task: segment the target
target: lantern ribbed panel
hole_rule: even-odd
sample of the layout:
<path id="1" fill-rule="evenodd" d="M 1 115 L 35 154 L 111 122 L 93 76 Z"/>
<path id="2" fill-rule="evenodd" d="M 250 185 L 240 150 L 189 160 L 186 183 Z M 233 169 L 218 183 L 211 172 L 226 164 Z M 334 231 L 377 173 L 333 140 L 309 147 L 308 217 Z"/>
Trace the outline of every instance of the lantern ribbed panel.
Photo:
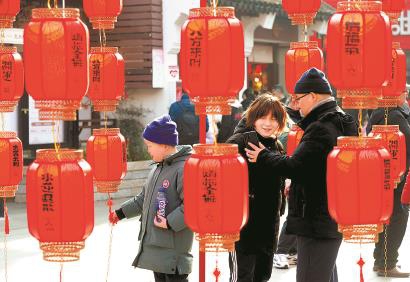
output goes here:
<path id="1" fill-rule="evenodd" d="M 382 147 L 381 140 L 370 137 L 339 137 L 337 145 L 330 153 L 327 160 L 327 185 L 328 207 L 330 215 L 339 224 L 339 231 L 343 233 L 345 240 L 353 242 L 372 242 L 377 241 L 379 231 L 381 231 L 380 226 L 389 220 L 393 206 L 393 188 L 391 176 L 391 167 L 390 154 L 386 149 Z"/>
<path id="2" fill-rule="evenodd" d="M 382 0 L 382 9 L 389 17 L 392 22 L 393 23 L 397 23 L 398 19 L 399 18 L 401 13 L 405 8 L 405 0 Z"/>
<path id="3" fill-rule="evenodd" d="M 22 142 L 18 138 L 16 132 L 0 131 L 0 197 L 14 197 L 23 176 L 23 167 L 22 146 Z"/>
<path id="4" fill-rule="evenodd" d="M 119 128 L 103 128 L 93 130 L 93 136 L 90 137 L 87 143 L 87 159 L 93 170 L 93 174 L 98 193 L 114 193 L 118 191 L 119 186 L 127 171 L 127 155 L 125 138 L 121 134 Z"/>
<path id="5" fill-rule="evenodd" d="M 381 97 L 381 89 L 383 84 L 387 82 L 391 75 L 392 63 L 391 59 L 392 43 L 392 37 L 389 19 L 385 14 L 381 12 L 381 3 L 368 1 L 353 1 L 349 2 L 339 2 L 337 12 L 330 18 L 328 26 L 327 43 L 327 66 L 328 76 L 332 85 L 337 88 L 338 97 L 343 98 L 342 104 L 344 108 L 378 108 L 377 99 Z"/>
<path id="6" fill-rule="evenodd" d="M 291 21 L 293 25 L 297 25 L 312 24 L 313 20 L 321 5 L 321 0 L 282 0 L 282 4 L 283 8 L 288 14 L 288 16 Z"/>
<path id="7" fill-rule="evenodd" d="M 181 72 L 182 85 L 194 102 L 196 110 L 196 114 L 230 114 L 230 110 L 229 101 L 235 98 L 242 87 L 244 82 L 244 38 L 242 24 L 235 16 L 234 9 L 225 7 L 219 7 L 215 9 L 209 8 L 191 9 L 188 21 L 182 26 L 181 37 L 180 68 Z"/>
<path id="8" fill-rule="evenodd" d="M 197 237 L 200 242 L 200 249 L 208 251 L 221 250 L 225 249 L 230 251 L 234 249 L 234 242 L 238 240 L 240 230 L 246 223 L 248 216 L 248 172 L 246 162 L 238 153 L 237 145 L 232 144 L 202 145 L 196 144 L 194 148 L 195 153 L 187 160 L 184 169 L 184 188 L 185 220 L 187 224 L 194 232 L 198 233 Z"/>
<path id="9" fill-rule="evenodd" d="M 27 171 L 27 215 L 30 234 L 40 241 L 40 246 L 43 251 L 44 259 L 50 261 L 74 261 L 79 259 L 79 252 L 84 246 L 84 242 L 93 230 L 94 222 L 94 200 L 91 167 L 83 158 L 83 154 L 81 150 L 60 149 L 58 153 L 53 149 L 37 150 L 37 158 L 29 167 Z"/>
<path id="10" fill-rule="evenodd" d="M 287 142 L 287 155 L 290 156 L 292 155 L 296 148 L 299 144 L 304 133 L 304 132 L 300 127 L 295 124 L 294 124 L 289 132 Z"/>
<path id="11" fill-rule="evenodd" d="M 122 10 L 123 6 L 123 0 L 83 0 L 83 7 L 86 14 L 89 18 L 91 23 L 92 23 L 93 29 L 114 29 L 115 22 L 117 22 L 117 18 L 120 14 Z"/>
<path id="12" fill-rule="evenodd" d="M 35 106 L 40 110 L 39 115 L 41 120 L 53 119 L 76 120 L 76 112 L 83 97 L 87 93 L 89 78 L 88 73 L 89 69 L 88 62 L 89 36 L 87 27 L 81 22 L 78 9 L 33 9 L 31 21 L 26 26 L 24 32 L 24 49 L 26 88 L 35 101 Z"/>
<path id="13" fill-rule="evenodd" d="M 17 104 L 23 93 L 24 89 L 24 69 L 22 60 L 20 55 L 15 47 L 10 47 L 0 46 L 0 66 L 1 70 L 0 85 L 0 112 L 13 112 Z"/>
<path id="14" fill-rule="evenodd" d="M 13 23 L 15 20 L 16 15 L 19 13 L 20 9 L 20 1 L 16 0 L 1 0 L 0 3 L 0 28 L 11 28 L 13 27 Z"/>
<path id="15" fill-rule="evenodd" d="M 286 86 L 288 93 L 294 94 L 294 88 L 296 83 L 304 72 L 313 67 L 322 70 L 324 69 L 323 55 L 322 51 L 318 47 L 318 42 L 314 41 L 308 42 L 291 42 L 290 46 L 290 50 L 287 51 L 285 58 L 285 74 Z"/>

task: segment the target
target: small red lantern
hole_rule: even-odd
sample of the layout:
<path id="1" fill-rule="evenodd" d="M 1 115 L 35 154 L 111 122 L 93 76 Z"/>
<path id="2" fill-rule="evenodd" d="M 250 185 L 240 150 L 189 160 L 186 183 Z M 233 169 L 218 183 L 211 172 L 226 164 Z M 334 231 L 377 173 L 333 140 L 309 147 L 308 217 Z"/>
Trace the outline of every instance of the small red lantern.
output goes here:
<path id="1" fill-rule="evenodd" d="M 0 131 L 0 159 L 1 163 L 0 176 L 0 197 L 14 197 L 23 176 L 23 168 L 22 147 L 22 143 L 17 136 L 16 132 Z"/>
<path id="2" fill-rule="evenodd" d="M 382 0 L 382 9 L 389 17 L 392 23 L 393 24 L 397 24 L 398 18 L 399 18 L 401 13 L 405 8 L 406 5 L 405 0 Z"/>
<path id="3" fill-rule="evenodd" d="M 13 112 L 17 104 L 23 93 L 24 89 L 24 69 L 22 60 L 20 55 L 15 47 L 10 47 L 0 46 L 0 64 L 2 67 L 0 81 L 0 112 Z"/>
<path id="4" fill-rule="evenodd" d="M 94 222 L 94 200 L 91 167 L 83 158 L 83 150 L 74 150 L 64 149 L 57 151 L 51 149 L 37 150 L 37 158 L 29 167 L 27 171 L 27 215 L 30 234 L 40 241 L 40 246 L 45 260 L 62 262 L 79 260 L 79 251 L 84 248 L 85 240 L 93 230 Z"/>
<path id="5" fill-rule="evenodd" d="M 292 94 L 294 93 L 294 88 L 296 83 L 304 72 L 313 67 L 323 70 L 324 68 L 323 55 L 322 51 L 318 47 L 318 42 L 311 41 L 309 42 L 291 42 L 290 46 L 290 50 L 287 51 L 285 59 L 285 73 L 286 87 L 288 92 Z"/>
<path id="6" fill-rule="evenodd" d="M 84 10 L 91 23 L 92 23 L 93 29 L 114 29 L 114 25 L 117 20 L 117 18 L 121 12 L 123 7 L 123 0 L 83 0 L 83 4 Z"/>
<path id="7" fill-rule="evenodd" d="M 181 32 L 181 45 L 180 60 L 182 85 L 196 105 L 196 114 L 221 114 L 225 115 L 230 114 L 231 106 L 230 108 L 229 101 L 235 98 L 242 87 L 244 83 L 244 38 L 242 24 L 235 16 L 234 8 L 224 7 L 218 7 L 216 8 L 209 7 L 205 8 L 190 9 L 189 19 L 184 25 Z"/>
<path id="8" fill-rule="evenodd" d="M 291 156 L 299 144 L 301 140 L 304 133 L 304 132 L 298 125 L 294 124 L 289 132 L 287 142 L 287 155 L 290 156 Z"/>
<path id="9" fill-rule="evenodd" d="M 398 104 L 402 93 L 406 88 L 406 55 L 400 47 L 400 42 L 393 42 L 392 59 L 392 69 L 391 76 L 389 80 L 387 85 L 382 87 L 382 97 L 379 101 L 379 107 L 396 107 Z"/>
<path id="10" fill-rule="evenodd" d="M 398 125 L 373 125 L 369 137 L 376 137 L 381 138 L 382 144 L 389 152 L 391 156 L 391 178 L 397 185 L 400 181 L 400 177 L 405 173 L 406 167 L 406 143 L 404 134 L 400 132 Z"/>
<path id="11" fill-rule="evenodd" d="M 343 233 L 343 236 L 346 241 L 364 243 L 377 241 L 378 235 L 383 229 L 383 223 L 387 222 L 392 212 L 393 204 L 393 196 L 392 181 L 390 173 L 391 166 L 390 155 L 388 151 L 382 147 L 381 140 L 373 137 L 339 137 L 336 146 L 328 156 L 327 163 L 327 182 L 328 204 L 329 213 L 339 226 L 339 232 Z"/>
<path id="12" fill-rule="evenodd" d="M 32 19 L 26 26 L 24 32 L 24 52 L 26 76 L 26 88 L 35 101 L 35 107 L 39 109 L 39 120 L 76 120 L 76 110 L 80 107 L 80 103 L 88 88 L 89 78 L 88 73 L 89 69 L 88 63 L 89 36 L 87 27 L 79 20 L 80 13 L 78 9 L 46 9 L 41 8 L 32 10 Z"/>
<path id="13" fill-rule="evenodd" d="M 388 17 L 381 10 L 381 2 L 361 1 L 354 0 L 347 2 L 339 2 L 337 12 L 330 18 L 328 26 L 327 43 L 327 58 L 328 74 L 330 81 L 337 89 L 338 97 L 343 98 L 342 104 L 343 108 L 354 108 L 358 109 L 369 108 L 377 108 L 378 104 L 377 99 L 381 97 L 381 89 L 391 76 L 391 68 L 392 64 L 391 59 L 392 39 L 390 23 Z"/>
<path id="14" fill-rule="evenodd" d="M 116 110 L 116 107 L 124 94 L 125 76 L 125 66 L 123 58 L 118 52 L 118 48 L 114 47 L 92 47 L 89 58 L 90 68 L 90 84 L 87 95 L 89 96 L 93 103 L 95 111 L 111 112 Z"/>
<path id="15" fill-rule="evenodd" d="M 246 162 L 238 153 L 238 147 L 234 144 L 222 144 L 214 145 L 198 144 L 194 146 L 194 153 L 186 162 L 184 170 L 184 189 L 185 219 L 187 224 L 194 232 L 198 233 L 197 238 L 200 244 L 200 251 L 234 250 L 234 242 L 239 239 L 239 231 L 244 226 L 247 221 L 248 215 L 248 172 Z"/>
<path id="16" fill-rule="evenodd" d="M 283 8 L 288 14 L 289 19 L 292 21 L 292 25 L 299 25 L 312 24 L 313 20 L 321 5 L 321 0 L 282 0 L 282 4 Z"/>
<path id="17" fill-rule="evenodd" d="M 119 128 L 102 128 L 93 130 L 93 136 L 90 137 L 87 143 L 87 160 L 92 167 L 97 191 L 101 193 L 113 193 L 118 191 L 119 186 L 127 171 L 127 155 L 125 138 L 121 134 Z"/>
<path id="18" fill-rule="evenodd" d="M 11 28 L 13 27 L 13 23 L 15 20 L 16 15 L 19 13 L 20 9 L 20 1 L 16 0 L 1 0 L 0 3 L 0 28 Z"/>

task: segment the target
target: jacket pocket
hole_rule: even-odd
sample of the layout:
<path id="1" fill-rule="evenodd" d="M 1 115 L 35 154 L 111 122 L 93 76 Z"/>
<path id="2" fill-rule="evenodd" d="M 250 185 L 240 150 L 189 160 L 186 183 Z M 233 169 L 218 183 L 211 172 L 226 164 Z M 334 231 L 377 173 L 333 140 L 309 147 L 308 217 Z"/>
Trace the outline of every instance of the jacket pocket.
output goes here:
<path id="1" fill-rule="evenodd" d="M 148 237 L 147 244 L 150 245 L 166 248 L 170 248 L 170 249 L 174 248 L 174 235 L 173 237 L 174 232 L 171 230 L 164 229 L 153 226 L 151 231 Z"/>

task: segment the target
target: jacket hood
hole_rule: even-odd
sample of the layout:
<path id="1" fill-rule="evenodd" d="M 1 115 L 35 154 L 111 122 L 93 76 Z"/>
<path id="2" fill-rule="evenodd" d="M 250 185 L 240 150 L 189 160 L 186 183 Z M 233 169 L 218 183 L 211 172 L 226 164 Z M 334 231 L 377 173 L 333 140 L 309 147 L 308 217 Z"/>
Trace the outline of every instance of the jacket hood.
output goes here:
<path id="1" fill-rule="evenodd" d="M 174 162 L 183 161 L 184 161 L 189 158 L 189 157 L 192 153 L 192 147 L 189 145 L 182 145 L 175 147 L 177 148 L 177 152 L 165 158 L 163 162 L 164 164 L 168 164 L 168 165 Z"/>

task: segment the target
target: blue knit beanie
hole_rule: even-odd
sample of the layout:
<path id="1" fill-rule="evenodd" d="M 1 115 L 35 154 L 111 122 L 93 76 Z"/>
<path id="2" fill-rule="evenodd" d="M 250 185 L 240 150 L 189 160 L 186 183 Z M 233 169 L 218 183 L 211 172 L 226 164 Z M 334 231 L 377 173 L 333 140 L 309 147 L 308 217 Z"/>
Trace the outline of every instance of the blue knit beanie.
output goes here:
<path id="1" fill-rule="evenodd" d="M 172 146 L 178 145 L 178 133 L 176 129 L 176 123 L 172 121 L 169 115 L 165 115 L 155 119 L 146 126 L 143 133 L 143 138 L 149 141 L 159 144 L 164 144 Z"/>
<path id="2" fill-rule="evenodd" d="M 301 78 L 297 82 L 294 89 L 294 94 L 301 94 L 308 93 L 312 92 L 318 94 L 332 94 L 332 90 L 328 81 L 326 78 L 325 74 L 321 71 L 315 68 L 311 68 L 302 74 Z"/>

